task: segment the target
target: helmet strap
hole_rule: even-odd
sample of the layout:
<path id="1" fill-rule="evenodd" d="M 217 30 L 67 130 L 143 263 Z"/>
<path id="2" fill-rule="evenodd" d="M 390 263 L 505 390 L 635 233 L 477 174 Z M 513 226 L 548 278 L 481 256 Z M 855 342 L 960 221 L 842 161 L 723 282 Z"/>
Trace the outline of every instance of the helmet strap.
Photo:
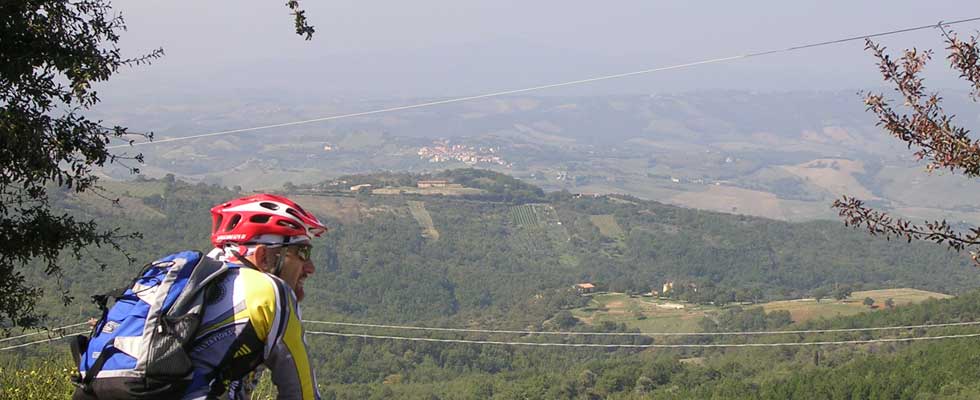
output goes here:
<path id="1" fill-rule="evenodd" d="M 283 266 L 286 255 L 287 250 L 286 246 L 279 247 L 279 253 L 276 260 L 272 274 L 279 277 Z"/>
<path id="2" fill-rule="evenodd" d="M 235 256 L 237 260 L 248 267 L 256 270 L 260 270 L 257 266 L 236 250 L 230 250 L 231 253 Z"/>
<path id="3" fill-rule="evenodd" d="M 281 247 L 278 254 L 272 271 L 269 271 L 274 275 L 279 277 L 284 261 L 286 254 L 286 247 Z M 263 271 L 253 263 L 238 252 L 234 250 L 231 250 L 231 253 L 243 264 L 250 268 L 259 271 Z"/>
<path id="4" fill-rule="evenodd" d="M 274 276 L 280 277 L 280 275 L 285 258 L 286 258 L 287 248 L 289 244 L 290 238 L 289 236 L 285 236 L 283 243 L 279 247 L 279 253 L 275 263 L 274 268 L 272 272 Z"/>

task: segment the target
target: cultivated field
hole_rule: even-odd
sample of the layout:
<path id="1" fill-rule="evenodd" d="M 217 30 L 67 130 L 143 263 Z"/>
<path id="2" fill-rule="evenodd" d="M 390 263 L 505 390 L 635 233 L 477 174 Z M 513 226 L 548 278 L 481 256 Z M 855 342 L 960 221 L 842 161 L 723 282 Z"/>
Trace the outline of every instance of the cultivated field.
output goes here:
<path id="1" fill-rule="evenodd" d="M 533 204 L 525 204 L 527 205 L 522 205 L 511 208 L 511 218 L 516 225 L 520 227 L 532 227 L 540 225 L 540 220 Z"/>
<path id="2" fill-rule="evenodd" d="M 718 307 L 684 304 L 685 308 L 677 309 L 682 304 L 671 301 L 640 297 L 633 297 L 620 293 L 595 294 L 589 304 L 585 307 L 573 310 L 573 315 L 588 324 L 595 324 L 607 321 L 618 323 L 624 323 L 631 328 L 636 328 L 648 332 L 685 332 L 700 331 L 698 324 L 706 312 L 718 310 Z"/>
<path id="3" fill-rule="evenodd" d="M 837 196 L 844 194 L 868 200 L 879 199 L 874 194 L 857 181 L 854 175 L 864 173 L 864 165 L 859 161 L 840 159 L 817 159 L 802 164 L 790 166 L 782 166 L 781 168 L 805 180 L 809 183 L 820 187 Z"/>
<path id="4" fill-rule="evenodd" d="M 356 198 L 337 196 L 305 195 L 291 195 L 289 197 L 317 216 L 329 216 L 337 219 L 344 223 L 354 223 L 359 221 L 363 218 L 365 213 L 363 205 Z"/>
<path id="5" fill-rule="evenodd" d="M 511 220 L 516 228 L 515 239 L 520 241 L 530 254 L 539 254 L 556 257 L 561 265 L 574 265 L 578 262 L 572 255 L 569 242 L 570 236 L 558 217 L 557 211 L 549 204 L 527 204 L 512 207 L 510 211 Z"/>
<path id="6" fill-rule="evenodd" d="M 713 210 L 732 213 L 776 217 L 782 217 L 784 213 L 782 207 L 784 202 L 775 195 L 770 193 L 728 186 L 719 186 L 711 185 L 703 187 L 701 191 L 688 191 L 682 192 L 668 199 L 668 203 L 679 205 L 686 207 Z"/>
<path id="7" fill-rule="evenodd" d="M 425 208 L 425 203 L 420 201 L 407 201 L 409 209 L 413 217 L 419 224 L 422 229 L 422 236 L 433 240 L 438 240 L 440 236 L 439 232 L 434 226 L 431 216 Z"/>
<path id="8" fill-rule="evenodd" d="M 118 204 L 111 201 L 91 192 L 73 194 L 73 201 L 99 212 L 115 215 L 120 215 L 136 219 L 153 219 L 167 217 L 164 213 L 150 206 L 143 203 L 142 198 L 118 196 Z"/>
<path id="9" fill-rule="evenodd" d="M 166 215 L 143 202 L 143 199 L 155 195 L 163 195 L 166 188 L 166 183 L 159 181 L 116 181 L 108 179 L 102 179 L 97 183 L 105 191 L 99 195 L 92 191 L 72 194 L 73 201 L 80 203 L 104 213 L 124 216 L 137 219 L 147 219 L 162 218 Z M 108 199 L 118 199 L 118 203 L 114 203 Z"/>
<path id="10" fill-rule="evenodd" d="M 698 323 L 708 313 L 721 311 L 722 308 L 709 305 L 697 305 L 645 297 L 633 297 L 620 293 L 604 293 L 594 295 L 588 305 L 572 311 L 573 315 L 589 325 L 607 321 L 625 324 L 630 327 L 650 332 L 688 332 L 699 331 Z M 852 315 L 875 311 L 861 303 L 867 297 L 874 299 L 876 304 L 883 308 L 886 300 L 890 298 L 899 306 L 921 302 L 931 298 L 941 299 L 951 297 L 945 294 L 906 288 L 896 288 L 855 292 L 846 300 L 823 299 L 819 302 L 813 299 L 805 299 L 778 301 L 745 307 L 761 307 L 768 312 L 783 310 L 789 311 L 794 322 L 803 322 L 812 319 Z"/>
<path id="11" fill-rule="evenodd" d="M 409 187 L 390 187 L 380 188 L 372 190 L 372 194 L 387 195 L 413 194 L 426 195 L 440 195 L 451 196 L 474 195 L 479 195 L 485 193 L 484 189 L 459 187 L 445 187 L 425 188 Z"/>
<path id="12" fill-rule="evenodd" d="M 143 182 L 137 181 L 117 181 L 106 179 L 101 179 L 98 184 L 107 191 L 109 197 L 114 197 L 127 196 L 141 198 L 149 197 L 153 195 L 163 195 L 166 188 L 166 183 L 162 181 L 147 181 Z"/>
<path id="13" fill-rule="evenodd" d="M 615 219 L 613 215 L 591 215 L 589 218 L 592 223 L 600 232 L 604 236 L 612 238 L 621 238 L 625 236 L 625 233 Z"/>
<path id="14" fill-rule="evenodd" d="M 803 321 L 816 318 L 852 315 L 869 311 L 868 307 L 863 305 L 863 301 L 867 296 L 875 300 L 875 304 L 883 307 L 887 299 L 891 297 L 897 306 L 921 302 L 930 298 L 942 299 L 952 297 L 946 294 L 907 288 L 898 288 L 896 289 L 887 289 L 853 292 L 849 298 L 839 301 L 832 299 L 822 299 L 819 303 L 814 299 L 804 299 L 772 302 L 761 305 L 768 312 L 779 310 L 785 310 L 789 311 L 794 321 Z"/>

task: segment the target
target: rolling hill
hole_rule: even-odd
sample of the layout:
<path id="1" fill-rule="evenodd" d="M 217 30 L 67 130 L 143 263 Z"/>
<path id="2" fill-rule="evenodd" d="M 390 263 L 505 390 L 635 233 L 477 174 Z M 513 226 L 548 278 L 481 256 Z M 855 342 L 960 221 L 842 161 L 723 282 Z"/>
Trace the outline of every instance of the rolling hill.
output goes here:
<path id="1" fill-rule="evenodd" d="M 575 195 L 565 192 L 548 193 L 505 175 L 479 170 L 454 170 L 436 174 L 478 190 L 459 196 L 408 194 L 370 194 L 331 189 L 328 181 L 320 185 L 293 187 L 295 199 L 328 222 L 332 229 L 315 256 L 319 275 L 306 286 L 310 302 L 307 316 L 395 319 L 399 321 L 513 319 L 515 324 L 539 323 L 555 312 L 556 304 L 542 305 L 535 298 L 561 299 L 573 283 L 592 282 L 609 291 L 645 293 L 669 280 L 701 286 L 698 296 L 685 299 L 697 302 L 767 301 L 802 298 L 817 289 L 848 285 L 858 289 L 908 287 L 954 294 L 980 285 L 980 279 L 968 259 L 933 245 L 895 243 L 873 238 L 835 222 L 789 223 L 760 218 L 687 209 L 622 195 Z M 107 194 L 121 198 L 116 206 L 90 198 L 65 198 L 64 209 L 82 216 L 95 216 L 106 225 L 143 232 L 143 240 L 124 244 L 138 260 L 151 260 L 163 252 L 206 247 L 209 206 L 240 194 L 220 187 L 169 180 L 146 180 L 127 183 L 106 182 Z M 95 256 L 112 261 L 105 273 L 76 273 L 85 265 L 66 264 L 67 289 L 80 298 L 109 282 L 122 283 L 137 266 L 124 264 L 119 254 L 104 250 L 93 250 Z M 377 174 L 344 177 L 350 183 L 374 182 L 376 188 L 434 176 Z M 43 275 L 28 269 L 25 274 L 39 280 Z"/>
<path id="2" fill-rule="evenodd" d="M 350 183 L 407 184 L 405 180 L 445 178 L 482 191 L 472 195 L 377 194 L 331 189 L 330 180 L 319 185 L 292 187 L 289 194 L 326 220 L 332 229 L 313 255 L 318 271 L 306 284 L 305 319 L 502 329 L 563 330 L 628 334 L 635 326 L 583 314 L 591 305 L 570 286 L 587 280 L 605 289 L 636 293 L 657 287 L 668 279 L 690 290 L 673 302 L 684 301 L 710 313 L 662 318 L 628 312 L 627 294 L 605 302 L 605 313 L 658 324 L 659 331 L 728 331 L 873 327 L 976 320 L 980 317 L 979 277 L 968 260 L 934 245 L 884 242 L 829 222 L 790 223 L 754 217 L 693 210 L 627 196 L 576 195 L 566 192 L 547 193 L 507 176 L 479 170 L 453 170 L 430 175 L 379 174 L 342 177 Z M 974 338 L 939 342 L 731 349 L 623 349 L 561 348 L 328 337 L 312 333 L 328 327 L 307 323 L 308 339 L 324 397 L 342 399 L 387 398 L 535 399 L 758 398 L 971 398 L 980 393 L 974 363 L 979 356 Z M 118 206 L 98 204 L 89 199 L 64 197 L 59 204 L 74 215 L 98 218 L 103 224 L 144 232 L 143 240 L 126 243 L 124 249 L 144 261 L 174 250 L 206 246 L 209 206 L 243 193 L 223 187 L 165 179 L 106 184 L 121 200 Z M 96 312 L 83 301 L 91 293 L 127 281 L 139 266 L 122 263 L 118 254 L 93 248 L 91 256 L 112 262 L 101 272 L 89 261 L 64 260 L 65 275 L 56 281 L 29 267 L 22 271 L 30 279 L 43 282 L 53 295 L 60 287 L 77 296 L 67 307 L 51 297 L 42 304 L 55 322 L 73 323 Z M 1 355 L 0 398 L 25 395 L 56 399 L 70 392 L 65 348 L 54 345 L 23 348 Z M 900 331 L 895 333 L 848 332 L 732 340 L 736 344 L 971 334 L 976 328 L 965 326 Z M 802 305 L 788 300 L 844 284 L 860 290 L 851 296 L 894 297 L 898 307 L 870 312 L 849 302 Z M 552 337 L 551 342 L 640 345 L 654 343 L 650 337 Z M 504 337 L 462 333 L 438 335 L 440 339 L 544 341 L 534 334 Z M 694 345 L 719 342 L 702 338 L 656 339 L 656 343 Z M 922 300 L 923 289 L 958 295 L 952 298 Z M 265 380 L 257 391 L 260 398 L 273 398 L 273 390 Z M 828 316 L 812 319 L 793 316 L 801 311 Z M 372 333 L 398 336 L 406 333 L 380 330 Z"/>
<path id="3" fill-rule="evenodd" d="M 489 168 L 524 179 L 548 190 L 567 190 L 579 193 L 621 193 L 674 205 L 797 221 L 835 218 L 828 204 L 843 194 L 858 196 L 896 214 L 917 219 L 947 216 L 954 222 L 980 223 L 980 211 L 964 200 L 978 190 L 973 181 L 956 175 L 928 176 L 900 143 L 874 126 L 874 117 L 865 113 L 861 99 L 852 92 L 801 92 L 767 93 L 718 91 L 694 93 L 587 97 L 517 97 L 448 105 L 441 108 L 278 129 L 272 142 L 260 133 L 168 143 L 138 148 L 147 155 L 146 175 L 159 178 L 170 172 L 187 181 L 256 188 L 277 188 L 282 182 L 315 183 L 328 178 L 385 170 L 422 172 L 469 166 L 465 158 L 420 158 L 420 149 L 442 143 L 476 149 L 494 149 L 504 164 L 476 163 L 478 167 Z M 223 130 L 350 111 L 398 106 L 402 103 L 365 101 L 347 106 L 299 103 L 290 105 L 288 113 L 254 98 L 254 104 L 228 103 L 249 113 L 219 113 L 220 103 L 199 110 L 164 106 L 149 120 L 145 109 L 135 114 L 123 108 L 107 111 L 107 120 L 162 126 L 156 132 L 160 140 L 194 132 Z M 966 95 L 954 93 L 944 99 L 946 108 L 967 121 L 979 115 Z M 125 180 L 126 170 L 110 171 Z"/>

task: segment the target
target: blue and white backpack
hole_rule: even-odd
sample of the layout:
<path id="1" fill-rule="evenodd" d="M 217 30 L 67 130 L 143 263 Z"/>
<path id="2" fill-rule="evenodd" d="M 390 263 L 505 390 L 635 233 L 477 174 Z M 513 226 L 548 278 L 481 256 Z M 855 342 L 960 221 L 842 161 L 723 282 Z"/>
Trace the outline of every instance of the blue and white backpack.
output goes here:
<path id="1" fill-rule="evenodd" d="M 72 342 L 72 351 L 79 369 L 79 375 L 72 380 L 86 396 L 101 399 L 133 399 L 180 398 L 192 379 L 193 366 L 186 350 L 194 338 L 203 312 L 204 293 L 208 283 L 221 276 L 228 268 L 224 263 L 203 256 L 202 252 L 186 251 L 168 256 L 147 265 L 129 287 L 110 293 L 116 300 L 110 309 L 106 307 L 107 296 L 102 296 L 101 303 L 103 314 L 89 337 L 76 336 Z"/>

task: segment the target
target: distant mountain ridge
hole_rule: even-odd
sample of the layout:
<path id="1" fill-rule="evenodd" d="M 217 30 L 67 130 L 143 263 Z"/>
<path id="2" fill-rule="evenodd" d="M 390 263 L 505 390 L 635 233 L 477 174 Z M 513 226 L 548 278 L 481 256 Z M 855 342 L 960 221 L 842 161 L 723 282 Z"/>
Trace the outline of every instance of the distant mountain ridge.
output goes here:
<path id="1" fill-rule="evenodd" d="M 463 158 L 434 159 L 420 156 L 418 150 L 438 142 L 477 148 L 494 148 L 503 164 L 474 163 L 523 179 L 547 190 L 567 189 L 576 192 L 621 193 L 677 205 L 796 221 L 836 218 L 827 205 L 843 194 L 859 196 L 899 215 L 915 219 L 945 219 L 980 224 L 980 211 L 968 200 L 980 195 L 972 180 L 951 174 L 928 178 L 905 146 L 876 127 L 873 115 L 865 113 L 862 98 L 854 92 L 801 92 L 767 93 L 719 91 L 694 93 L 579 97 L 505 97 L 262 131 L 139 147 L 147 156 L 146 175 L 160 177 L 172 172 L 183 179 L 249 188 L 277 187 L 281 182 L 314 183 L 330 177 L 379 171 L 421 172 L 468 166 Z M 121 110 L 111 114 L 120 123 L 159 125 L 158 139 L 190 134 L 305 119 L 429 101 L 434 99 L 412 99 L 396 102 L 327 103 L 278 105 L 254 99 L 194 108 L 188 105 L 136 113 Z M 944 106 L 966 124 L 980 119 L 978 110 L 965 94 L 951 93 Z M 841 170 L 822 160 L 840 160 Z M 111 173 L 124 179 L 125 170 Z"/>

